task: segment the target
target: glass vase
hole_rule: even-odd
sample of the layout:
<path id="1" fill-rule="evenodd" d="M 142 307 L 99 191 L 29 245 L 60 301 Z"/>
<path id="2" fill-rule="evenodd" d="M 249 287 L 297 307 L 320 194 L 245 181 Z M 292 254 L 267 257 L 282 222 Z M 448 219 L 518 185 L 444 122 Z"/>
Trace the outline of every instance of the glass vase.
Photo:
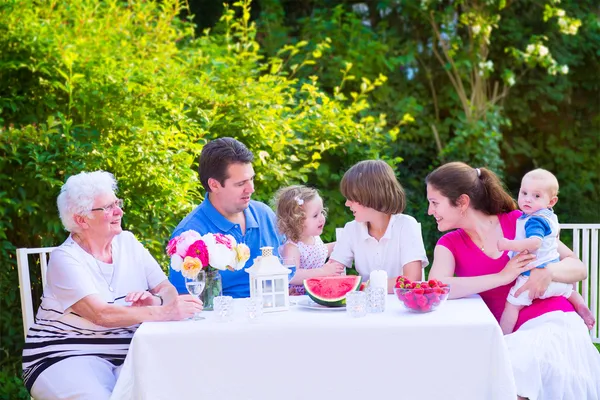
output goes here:
<path id="1" fill-rule="evenodd" d="M 214 306 L 214 298 L 218 296 L 222 296 L 222 284 L 221 277 L 218 270 L 210 268 L 206 273 L 206 285 L 201 297 L 203 304 L 203 309 L 208 311 L 212 311 Z"/>

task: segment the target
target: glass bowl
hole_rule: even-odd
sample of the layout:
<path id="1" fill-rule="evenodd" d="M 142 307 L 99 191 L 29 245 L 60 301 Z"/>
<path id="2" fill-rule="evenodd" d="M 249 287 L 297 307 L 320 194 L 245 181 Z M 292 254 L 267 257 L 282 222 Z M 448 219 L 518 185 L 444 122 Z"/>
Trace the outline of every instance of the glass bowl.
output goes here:
<path id="1" fill-rule="evenodd" d="M 450 286 L 444 286 L 444 287 L 410 288 L 394 288 L 396 296 L 407 309 L 414 312 L 423 313 L 430 312 L 434 310 L 447 300 L 450 290 Z"/>

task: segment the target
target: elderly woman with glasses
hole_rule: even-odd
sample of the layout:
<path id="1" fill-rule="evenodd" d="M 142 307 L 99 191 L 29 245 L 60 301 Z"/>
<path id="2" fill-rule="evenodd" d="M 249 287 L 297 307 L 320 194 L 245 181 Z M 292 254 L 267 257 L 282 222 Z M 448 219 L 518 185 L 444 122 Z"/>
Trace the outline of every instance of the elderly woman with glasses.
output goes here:
<path id="1" fill-rule="evenodd" d="M 67 398 L 106 399 L 110 397 L 133 335 L 140 323 L 147 321 L 168 321 L 185 319 L 202 310 L 202 303 L 191 295 L 179 296 L 153 257 L 131 233 L 121 228 L 122 208 L 123 202 L 114 195 L 117 187 L 114 177 L 109 172 L 98 171 L 71 176 L 63 186 L 57 200 L 60 217 L 65 228 L 71 234 L 66 241 L 52 252 L 47 271 L 47 281 L 35 323 L 28 332 L 23 351 L 23 375 L 26 387 L 35 399 L 62 399 Z"/>

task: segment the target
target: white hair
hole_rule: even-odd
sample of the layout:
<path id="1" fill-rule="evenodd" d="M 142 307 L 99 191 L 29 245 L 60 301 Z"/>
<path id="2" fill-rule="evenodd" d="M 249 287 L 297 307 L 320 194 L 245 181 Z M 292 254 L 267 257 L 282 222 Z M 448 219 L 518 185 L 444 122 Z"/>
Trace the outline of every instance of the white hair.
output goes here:
<path id="1" fill-rule="evenodd" d="M 106 194 L 114 194 L 117 190 L 117 183 L 114 177 L 111 173 L 99 170 L 92 172 L 82 172 L 76 175 L 70 176 L 62 187 L 59 195 L 57 199 L 57 204 L 60 218 L 65 229 L 70 232 L 77 232 L 79 228 L 74 218 L 75 215 L 79 215 L 93 218 L 91 211 L 94 201 L 98 196 Z"/>

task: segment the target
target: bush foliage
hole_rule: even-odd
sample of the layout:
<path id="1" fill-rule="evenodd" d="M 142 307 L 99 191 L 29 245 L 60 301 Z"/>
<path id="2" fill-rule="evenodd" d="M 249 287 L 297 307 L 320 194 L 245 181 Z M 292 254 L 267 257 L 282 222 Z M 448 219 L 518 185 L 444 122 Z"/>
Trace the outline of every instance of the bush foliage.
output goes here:
<path id="1" fill-rule="evenodd" d="M 247 4 L 239 4 L 240 18 L 231 10 L 226 10 L 220 23 L 221 33 L 195 35 L 192 23 L 180 20 L 181 5 L 176 1 L 136 2 L 78 0 L 66 2 L 12 2 L 0 8 L 0 36 L 1 116 L 4 127 L 0 130 L 1 260 L 8 268 L 1 270 L 2 334 L 3 359 L 0 380 L 8 398 L 22 396 L 11 382 L 20 374 L 19 363 L 22 338 L 14 248 L 57 245 L 67 237 L 56 214 L 55 199 L 65 178 L 80 171 L 102 169 L 114 173 L 119 183 L 120 196 L 125 199 L 124 228 L 133 231 L 164 265 L 163 248 L 175 224 L 201 200 L 195 168 L 196 158 L 204 142 L 220 136 L 233 136 L 246 143 L 256 156 L 257 198 L 267 202 L 277 187 L 294 182 L 315 181 L 323 191 L 330 207 L 340 211 L 342 200 L 336 188 L 342 171 L 360 159 L 378 157 L 398 161 L 382 152 L 392 141 L 384 116 L 369 112 L 368 94 L 386 81 L 384 76 L 368 81 L 348 98 L 339 90 L 329 95 L 321 89 L 316 75 L 300 81 L 293 72 L 313 64 L 311 52 L 299 65 L 289 65 L 289 56 L 303 51 L 305 44 L 283 47 L 278 55 L 265 59 L 261 54 Z M 341 225 L 346 218 L 338 213 L 331 226 Z"/>
<path id="2" fill-rule="evenodd" d="M 15 248 L 59 245 L 67 236 L 57 216 L 55 200 L 66 177 L 79 172 L 101 169 L 115 173 L 125 205 L 124 228 L 132 231 L 166 267 L 163 249 L 174 225 L 202 199 L 195 168 L 202 145 L 215 137 L 235 136 L 255 152 L 256 199 L 268 202 L 277 188 L 294 182 L 318 186 L 330 211 L 324 239 L 333 239 L 333 231 L 350 219 L 337 186 L 344 171 L 360 159 L 383 158 L 396 168 L 409 197 L 407 212 L 422 222 L 429 252 L 439 235 L 426 214 L 423 179 L 427 172 L 444 161 L 455 159 L 495 168 L 514 189 L 522 173 L 535 165 L 555 170 L 561 183 L 561 200 L 557 208 L 562 221 L 589 222 L 600 220 L 598 205 L 598 104 L 586 101 L 598 97 L 600 30 L 589 1 L 562 0 L 563 17 L 551 0 L 541 9 L 529 2 L 486 2 L 392 1 L 367 2 L 354 6 L 345 1 L 294 2 L 277 0 L 241 1 L 218 9 L 214 2 L 169 0 L 140 2 L 76 0 L 9 0 L 0 5 L 0 262 L 0 334 L 2 338 L 0 362 L 0 398 L 27 398 L 19 378 L 22 337 Z M 191 12 L 197 8 L 209 10 L 195 21 Z M 564 33 L 580 21 L 578 35 Z M 568 64 L 569 75 L 555 74 Z M 37 281 L 33 291 L 38 298 L 42 291 Z M 540 45 L 551 49 L 543 57 Z M 474 23 L 481 29 L 473 36 Z"/>

